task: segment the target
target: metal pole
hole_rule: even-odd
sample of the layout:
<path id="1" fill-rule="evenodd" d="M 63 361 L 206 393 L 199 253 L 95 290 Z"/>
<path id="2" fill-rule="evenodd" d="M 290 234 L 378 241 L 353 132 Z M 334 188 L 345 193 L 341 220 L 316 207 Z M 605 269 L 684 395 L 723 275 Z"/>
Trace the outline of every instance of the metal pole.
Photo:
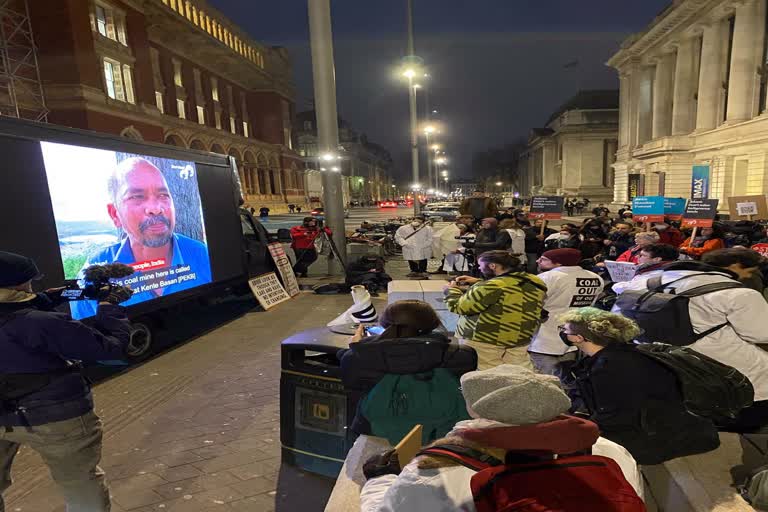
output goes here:
<path id="1" fill-rule="evenodd" d="M 324 214 L 326 225 L 333 231 L 333 239 L 340 252 L 340 258 L 347 259 L 343 196 L 341 173 L 332 171 L 333 167 L 340 166 L 338 151 L 338 121 L 330 7 L 330 0 L 308 0 L 308 4 L 315 104 L 318 132 L 318 147 L 321 157 L 321 163 L 327 171 L 322 172 Z M 345 261 L 339 262 L 329 258 L 328 274 L 342 274 Z M 333 155 L 335 160 L 323 160 L 322 155 Z"/>
<path id="2" fill-rule="evenodd" d="M 410 122 L 413 186 L 419 185 L 419 163 L 418 130 L 417 107 L 416 91 L 414 87 L 413 77 L 410 75 L 408 79 L 409 93 Z M 415 56 L 413 25 L 412 4 L 412 0 L 407 0 L 407 17 L 408 39 L 408 53 L 410 57 Z M 414 189 L 413 196 L 414 215 L 419 215 L 421 210 L 420 202 L 418 196 L 418 191 Z"/>

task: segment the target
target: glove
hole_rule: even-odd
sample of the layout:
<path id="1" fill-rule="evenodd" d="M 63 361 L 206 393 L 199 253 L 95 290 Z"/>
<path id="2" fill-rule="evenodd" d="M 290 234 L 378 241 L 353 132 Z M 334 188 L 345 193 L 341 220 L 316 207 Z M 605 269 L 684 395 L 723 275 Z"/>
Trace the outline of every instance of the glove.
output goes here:
<path id="1" fill-rule="evenodd" d="M 373 455 L 363 464 L 363 473 L 367 480 L 379 477 L 388 474 L 399 475 L 401 470 L 396 451 L 394 449 L 383 453 Z"/>
<path id="2" fill-rule="evenodd" d="M 110 285 L 100 290 L 99 299 L 100 302 L 107 302 L 116 305 L 126 301 L 130 299 L 134 293 L 132 289 L 129 287 L 114 285 Z"/>

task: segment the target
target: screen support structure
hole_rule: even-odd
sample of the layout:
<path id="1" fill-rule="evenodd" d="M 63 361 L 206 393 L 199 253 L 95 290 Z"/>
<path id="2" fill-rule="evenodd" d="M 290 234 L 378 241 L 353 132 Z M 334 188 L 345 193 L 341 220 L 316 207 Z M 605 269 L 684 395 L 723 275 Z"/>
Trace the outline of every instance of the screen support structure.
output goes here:
<path id="1" fill-rule="evenodd" d="M 0 115 L 22 118 L 40 122 L 47 122 L 48 111 L 46 104 L 40 76 L 35 42 L 31 24 L 27 0 L 0 0 Z"/>

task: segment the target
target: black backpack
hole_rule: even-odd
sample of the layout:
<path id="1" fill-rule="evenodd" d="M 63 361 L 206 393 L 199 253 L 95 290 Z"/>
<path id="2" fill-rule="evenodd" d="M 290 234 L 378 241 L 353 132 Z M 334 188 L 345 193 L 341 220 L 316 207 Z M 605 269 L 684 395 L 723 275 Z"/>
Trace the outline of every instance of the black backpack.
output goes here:
<path id="1" fill-rule="evenodd" d="M 742 284 L 735 281 L 715 283 L 700 286 L 678 293 L 673 289 L 669 294 L 663 291 L 671 285 L 688 278 L 700 275 L 708 275 L 708 273 L 696 273 L 662 284 L 662 275 L 647 280 L 647 290 L 627 290 L 618 296 L 616 303 L 623 315 L 634 320 L 644 332 L 638 337 L 638 341 L 645 343 L 664 343 L 677 346 L 684 346 L 692 344 L 726 326 L 727 322 L 713 327 L 701 333 L 695 333 L 690 319 L 689 308 L 689 299 L 727 289 L 742 288 Z"/>
<path id="2" fill-rule="evenodd" d="M 735 418 L 741 410 L 752 405 L 754 400 L 754 388 L 749 379 L 736 369 L 726 365 L 686 347 L 678 347 L 666 344 L 654 343 L 637 345 L 638 351 L 669 369 L 676 375 L 685 406 L 689 412 L 715 421 Z"/>

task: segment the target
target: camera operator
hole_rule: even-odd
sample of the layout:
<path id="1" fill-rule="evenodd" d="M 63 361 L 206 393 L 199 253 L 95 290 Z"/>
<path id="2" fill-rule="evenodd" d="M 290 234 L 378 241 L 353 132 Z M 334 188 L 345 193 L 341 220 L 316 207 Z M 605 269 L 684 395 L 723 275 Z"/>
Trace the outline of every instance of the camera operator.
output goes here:
<path id="1" fill-rule="evenodd" d="M 4 510 L 2 494 L 11 484 L 11 464 L 21 445 L 25 444 L 40 454 L 65 498 L 69 511 L 105 512 L 110 510 L 110 498 L 103 471 L 98 466 L 101 457 L 102 425 L 93 410 L 94 405 L 90 387 L 82 375 L 76 361 L 116 360 L 125 358 L 125 349 L 130 340 L 130 325 L 124 312 L 117 304 L 130 298 L 132 292 L 128 288 L 113 286 L 102 288 L 94 328 L 74 320 L 68 315 L 53 310 L 61 301 L 61 289 L 39 294 L 32 293 L 32 281 L 41 278 L 33 259 L 16 254 L 0 251 L 0 398 L 0 510 Z"/>

